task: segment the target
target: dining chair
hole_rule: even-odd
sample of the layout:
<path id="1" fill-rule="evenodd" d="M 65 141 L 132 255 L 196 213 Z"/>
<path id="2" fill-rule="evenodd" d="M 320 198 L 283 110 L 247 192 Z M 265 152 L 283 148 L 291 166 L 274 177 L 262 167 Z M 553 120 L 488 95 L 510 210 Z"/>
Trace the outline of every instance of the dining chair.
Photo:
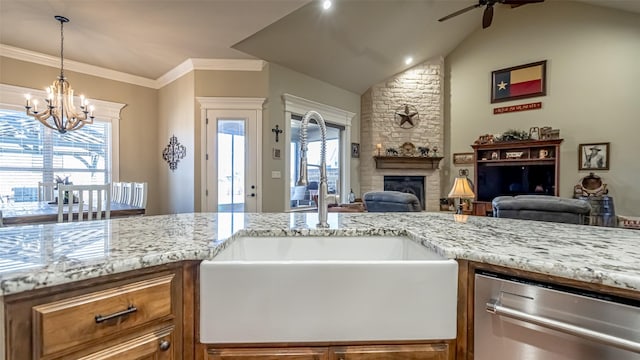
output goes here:
<path id="1" fill-rule="evenodd" d="M 122 183 L 120 182 L 113 182 L 111 188 L 111 201 L 117 203 L 121 203 L 122 201 Z"/>
<path id="2" fill-rule="evenodd" d="M 73 222 L 76 214 L 79 222 L 84 220 L 84 214 L 85 202 L 87 206 L 87 220 L 94 220 L 94 210 L 95 212 L 95 220 L 100 220 L 104 216 L 105 220 L 110 218 L 111 194 L 111 184 L 97 185 L 64 185 L 60 184 L 58 187 L 58 222 L 64 222 L 64 210 L 66 206 L 67 212 L 66 222 Z M 65 193 L 68 200 L 65 204 Z M 77 203 L 74 202 L 77 193 Z"/>
<path id="3" fill-rule="evenodd" d="M 146 208 L 147 198 L 147 182 L 133 182 L 132 185 L 132 191 L 131 200 L 129 204 L 135 207 L 142 208 Z"/>
<path id="4" fill-rule="evenodd" d="M 38 182 L 38 201 L 42 202 L 43 201 L 54 201 L 54 191 L 57 185 L 57 183 L 49 182 Z"/>
<path id="5" fill-rule="evenodd" d="M 132 197 L 133 185 L 131 182 L 121 182 L 121 191 L 120 198 L 118 202 L 121 203 L 126 204 L 130 204 L 131 202 Z"/>

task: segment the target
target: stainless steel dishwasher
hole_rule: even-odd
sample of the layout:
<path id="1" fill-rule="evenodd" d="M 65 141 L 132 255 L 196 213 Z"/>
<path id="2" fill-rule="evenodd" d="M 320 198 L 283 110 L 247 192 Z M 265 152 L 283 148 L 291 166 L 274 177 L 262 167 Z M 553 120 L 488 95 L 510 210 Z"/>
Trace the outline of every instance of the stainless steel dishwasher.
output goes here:
<path id="1" fill-rule="evenodd" d="M 485 272 L 478 272 L 475 276 L 474 343 L 474 360 L 640 360 L 640 301 L 620 298 L 572 288 L 537 282 Z"/>

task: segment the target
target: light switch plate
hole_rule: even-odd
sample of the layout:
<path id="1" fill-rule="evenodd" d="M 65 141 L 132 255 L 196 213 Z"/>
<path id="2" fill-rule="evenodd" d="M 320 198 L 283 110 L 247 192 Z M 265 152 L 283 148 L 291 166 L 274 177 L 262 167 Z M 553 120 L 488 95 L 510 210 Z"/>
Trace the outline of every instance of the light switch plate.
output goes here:
<path id="1" fill-rule="evenodd" d="M 279 171 L 272 171 L 272 174 L 271 175 L 273 179 L 277 179 L 281 178 L 281 172 Z"/>

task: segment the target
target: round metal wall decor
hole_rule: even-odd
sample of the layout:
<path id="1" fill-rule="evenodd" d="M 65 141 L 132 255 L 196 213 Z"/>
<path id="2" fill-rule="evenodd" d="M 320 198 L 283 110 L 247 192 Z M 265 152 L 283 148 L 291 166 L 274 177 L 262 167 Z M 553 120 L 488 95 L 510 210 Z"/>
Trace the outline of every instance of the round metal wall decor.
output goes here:
<path id="1" fill-rule="evenodd" d="M 398 108 L 397 108 L 394 114 L 395 120 L 399 127 L 406 129 L 412 128 L 416 125 L 419 120 L 419 114 L 415 106 L 406 104 Z"/>
<path id="2" fill-rule="evenodd" d="M 169 144 L 165 148 L 162 153 L 163 159 L 168 163 L 171 170 L 173 171 L 177 169 L 178 162 L 186 156 L 186 147 L 180 143 L 174 134 L 170 139 Z"/>

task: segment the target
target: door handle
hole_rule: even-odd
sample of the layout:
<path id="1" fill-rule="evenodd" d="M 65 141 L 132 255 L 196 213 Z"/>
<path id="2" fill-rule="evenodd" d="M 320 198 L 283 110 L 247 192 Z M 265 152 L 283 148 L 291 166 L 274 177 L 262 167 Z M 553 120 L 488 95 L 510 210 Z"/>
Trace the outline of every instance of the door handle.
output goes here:
<path id="1" fill-rule="evenodd" d="M 526 313 L 518 310 L 502 306 L 499 300 L 493 299 L 486 304 L 486 311 L 495 315 L 503 316 L 548 328 L 576 336 L 595 341 L 634 352 L 640 353 L 640 343 L 603 333 L 560 321 Z"/>
<path id="2" fill-rule="evenodd" d="M 251 197 L 255 197 L 257 195 L 255 193 L 251 193 L 247 196 Z"/>

